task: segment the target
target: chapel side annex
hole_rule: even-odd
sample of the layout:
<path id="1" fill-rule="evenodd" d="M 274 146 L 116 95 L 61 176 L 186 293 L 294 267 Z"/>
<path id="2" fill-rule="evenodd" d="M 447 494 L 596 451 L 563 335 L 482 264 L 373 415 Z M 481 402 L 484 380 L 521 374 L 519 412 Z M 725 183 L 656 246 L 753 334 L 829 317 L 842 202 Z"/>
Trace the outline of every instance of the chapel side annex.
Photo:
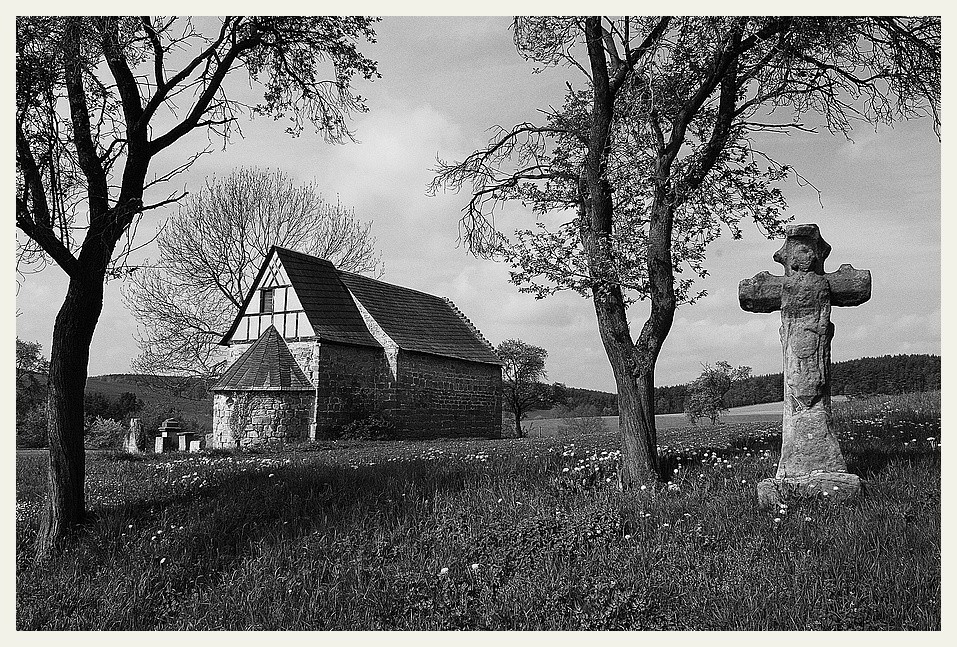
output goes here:
<path id="1" fill-rule="evenodd" d="M 450 300 L 337 269 L 330 261 L 274 246 L 268 253 L 238 315 L 220 344 L 226 347 L 226 370 L 214 387 L 213 433 L 208 446 L 231 447 L 331 438 L 346 423 L 375 416 L 391 422 L 398 437 L 431 436 L 500 436 L 502 419 L 502 365 L 490 344 Z"/>

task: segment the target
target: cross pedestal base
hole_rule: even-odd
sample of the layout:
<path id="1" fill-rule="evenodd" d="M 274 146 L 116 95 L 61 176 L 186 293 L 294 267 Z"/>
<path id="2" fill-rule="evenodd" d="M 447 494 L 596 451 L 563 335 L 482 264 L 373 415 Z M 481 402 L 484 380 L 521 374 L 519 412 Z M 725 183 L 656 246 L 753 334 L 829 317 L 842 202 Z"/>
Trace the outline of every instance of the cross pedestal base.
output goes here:
<path id="1" fill-rule="evenodd" d="M 857 475 L 845 472 L 821 472 L 812 473 L 806 476 L 768 479 L 764 479 L 757 484 L 757 495 L 759 507 L 766 508 L 777 506 L 792 496 L 819 496 L 828 500 L 837 501 L 842 501 L 854 498 L 863 494 L 863 483 Z"/>

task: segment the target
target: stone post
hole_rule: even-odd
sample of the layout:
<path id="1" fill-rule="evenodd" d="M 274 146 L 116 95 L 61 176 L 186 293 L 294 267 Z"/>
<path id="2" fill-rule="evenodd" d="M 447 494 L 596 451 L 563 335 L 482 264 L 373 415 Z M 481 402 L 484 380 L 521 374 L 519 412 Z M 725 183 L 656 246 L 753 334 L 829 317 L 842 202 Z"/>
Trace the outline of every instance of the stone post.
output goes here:
<path id="1" fill-rule="evenodd" d="M 130 421 L 130 426 L 123 444 L 123 448 L 125 452 L 133 454 L 139 454 L 143 452 L 145 448 L 146 440 L 140 420 L 133 417 Z"/>
<path id="2" fill-rule="evenodd" d="M 193 432 L 177 432 L 178 444 L 178 451 L 187 452 L 193 439 L 195 435 Z"/>
<path id="3" fill-rule="evenodd" d="M 739 283 L 739 303 L 745 311 L 766 313 L 780 310 L 782 321 L 780 330 L 784 363 L 784 403 L 781 458 L 774 478 L 761 481 L 757 488 L 759 506 L 776 505 L 789 491 L 824 492 L 834 499 L 843 499 L 860 493 L 860 478 L 849 473 L 831 424 L 830 385 L 830 348 L 834 330 L 830 317 L 831 306 L 855 306 L 868 301 L 871 293 L 871 272 L 844 264 L 834 273 L 824 273 L 824 262 L 830 251 L 816 224 L 788 225 L 784 246 L 774 254 L 774 260 L 785 266 L 785 276 L 775 276 L 765 271 Z"/>

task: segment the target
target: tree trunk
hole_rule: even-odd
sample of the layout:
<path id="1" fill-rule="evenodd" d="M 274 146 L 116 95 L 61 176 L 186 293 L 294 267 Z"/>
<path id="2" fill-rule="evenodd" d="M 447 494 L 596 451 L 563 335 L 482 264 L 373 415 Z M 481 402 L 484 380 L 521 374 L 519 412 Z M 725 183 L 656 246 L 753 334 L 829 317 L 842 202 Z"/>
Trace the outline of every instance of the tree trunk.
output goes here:
<path id="1" fill-rule="evenodd" d="M 623 302 L 617 299 L 602 298 L 596 295 L 595 302 L 599 330 L 607 356 L 612 367 L 618 392 L 619 428 L 622 439 L 622 449 L 620 483 L 623 489 L 628 489 L 658 479 L 657 463 L 656 432 L 654 413 L 654 364 L 644 366 L 636 364 L 635 348 L 630 336 Z"/>
<path id="2" fill-rule="evenodd" d="M 515 422 L 516 438 L 523 438 L 523 433 L 521 423 L 521 414 L 517 412 L 515 414 Z"/>
<path id="3" fill-rule="evenodd" d="M 46 506 L 37 545 L 37 557 L 43 557 L 55 548 L 85 517 L 84 479 L 85 475 L 85 457 L 83 440 L 84 422 L 84 393 L 88 370 L 89 353 L 95 327 L 102 309 L 103 297 L 103 277 L 71 278 L 66 297 L 55 321 L 51 351 L 48 388 L 49 419 L 48 428 L 50 447 Z"/>

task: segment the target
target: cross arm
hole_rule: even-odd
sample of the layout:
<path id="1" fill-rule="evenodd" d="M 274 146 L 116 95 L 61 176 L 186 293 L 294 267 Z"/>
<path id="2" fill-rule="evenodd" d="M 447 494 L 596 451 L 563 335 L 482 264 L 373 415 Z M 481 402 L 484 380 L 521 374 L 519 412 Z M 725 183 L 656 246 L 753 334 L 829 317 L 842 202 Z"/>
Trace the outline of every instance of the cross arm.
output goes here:
<path id="1" fill-rule="evenodd" d="M 749 279 L 744 279 L 740 281 L 738 290 L 739 302 L 744 311 L 764 313 L 774 312 L 781 309 L 781 304 L 784 280 L 784 276 L 775 276 L 766 271 L 760 273 Z"/>
<path id="2" fill-rule="evenodd" d="M 831 304 L 837 306 L 854 306 L 859 305 L 869 300 L 871 296 L 871 276 L 869 270 L 856 270 L 849 264 L 842 264 L 837 271 L 825 274 L 829 284 Z"/>

